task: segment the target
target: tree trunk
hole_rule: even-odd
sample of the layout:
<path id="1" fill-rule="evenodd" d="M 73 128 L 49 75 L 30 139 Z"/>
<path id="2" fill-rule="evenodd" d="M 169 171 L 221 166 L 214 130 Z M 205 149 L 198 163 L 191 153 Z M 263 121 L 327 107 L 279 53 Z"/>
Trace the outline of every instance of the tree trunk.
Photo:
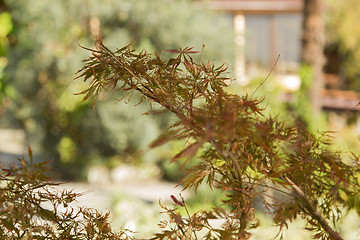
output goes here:
<path id="1" fill-rule="evenodd" d="M 9 11 L 8 5 L 6 4 L 4 0 L 0 0 L 0 13 L 7 11 Z"/>
<path id="2" fill-rule="evenodd" d="M 325 34 L 324 33 L 324 0 L 304 0 L 303 19 L 303 30 L 302 41 L 301 60 L 303 64 L 312 66 L 313 72 L 313 82 L 312 87 L 310 90 L 310 95 L 311 101 L 313 105 L 313 109 L 315 114 L 319 114 L 321 110 L 321 104 L 320 91 L 323 85 L 323 68 L 325 60 L 324 55 Z"/>

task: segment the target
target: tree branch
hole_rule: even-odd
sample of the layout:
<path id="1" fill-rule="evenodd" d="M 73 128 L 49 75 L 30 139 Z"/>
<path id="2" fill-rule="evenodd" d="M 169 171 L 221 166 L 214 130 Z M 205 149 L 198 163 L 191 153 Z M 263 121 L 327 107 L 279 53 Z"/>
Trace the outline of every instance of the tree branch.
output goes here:
<path id="1" fill-rule="evenodd" d="M 301 202 L 312 217 L 321 225 L 325 232 L 329 234 L 330 239 L 335 240 L 343 240 L 343 239 L 338 232 L 334 230 L 322 216 L 321 213 L 316 210 L 316 206 L 313 205 L 306 195 L 292 180 L 287 177 L 284 177 L 285 179 L 289 184 L 295 192 L 296 198 L 302 200 Z"/>

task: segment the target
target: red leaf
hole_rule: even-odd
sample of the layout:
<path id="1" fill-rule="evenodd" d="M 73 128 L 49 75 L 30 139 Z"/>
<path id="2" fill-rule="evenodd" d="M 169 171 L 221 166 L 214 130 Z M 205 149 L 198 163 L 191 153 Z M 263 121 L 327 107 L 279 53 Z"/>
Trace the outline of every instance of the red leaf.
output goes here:
<path id="1" fill-rule="evenodd" d="M 169 196 L 171 197 L 175 204 L 179 205 L 180 206 L 184 207 L 184 204 L 182 202 L 178 201 L 174 195 Z"/>
<path id="2" fill-rule="evenodd" d="M 168 49 L 170 50 L 165 50 L 166 52 L 175 53 L 180 53 L 180 51 L 176 49 Z"/>
<path id="3" fill-rule="evenodd" d="M 32 150 L 29 144 L 28 149 L 28 153 L 31 163 L 33 161 L 33 157 Z"/>
<path id="4" fill-rule="evenodd" d="M 184 157 L 188 157 L 187 161 L 191 159 L 196 154 L 198 150 L 202 145 L 204 143 L 200 142 L 195 142 L 184 149 L 173 157 L 171 161 L 172 162 L 179 160 L 179 159 Z"/>
<path id="5" fill-rule="evenodd" d="M 176 138 L 176 134 L 179 132 L 176 130 L 174 131 L 170 131 L 165 134 L 164 134 L 160 136 L 149 145 L 150 148 L 154 148 L 162 145 Z"/>

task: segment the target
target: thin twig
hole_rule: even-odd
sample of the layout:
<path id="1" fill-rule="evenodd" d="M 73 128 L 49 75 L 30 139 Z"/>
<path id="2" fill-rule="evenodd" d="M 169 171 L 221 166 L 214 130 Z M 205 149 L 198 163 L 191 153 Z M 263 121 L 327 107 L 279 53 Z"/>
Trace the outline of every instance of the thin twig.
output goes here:
<path id="1" fill-rule="evenodd" d="M 257 91 L 267 80 L 270 76 L 278 62 L 280 57 L 280 54 L 279 54 L 271 70 L 268 74 L 267 76 L 255 90 L 250 96 L 250 99 Z"/>
<path id="2" fill-rule="evenodd" d="M 190 221 L 191 217 L 189 213 L 188 209 L 185 203 L 183 196 L 182 196 L 180 192 L 179 196 L 180 196 L 185 209 L 187 214 L 189 218 Z M 196 232 L 192 227 L 191 225 L 190 227 L 194 235 L 195 239 L 195 240 L 199 240 L 198 239 Z"/>

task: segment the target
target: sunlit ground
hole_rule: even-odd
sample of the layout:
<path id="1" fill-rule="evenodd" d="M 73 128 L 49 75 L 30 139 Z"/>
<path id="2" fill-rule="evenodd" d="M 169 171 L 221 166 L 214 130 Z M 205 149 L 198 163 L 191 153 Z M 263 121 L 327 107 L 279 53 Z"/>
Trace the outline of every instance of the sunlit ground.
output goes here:
<path id="1" fill-rule="evenodd" d="M 100 184 L 70 183 L 61 186 L 79 192 L 84 192 L 85 194 L 78 198 L 77 206 L 85 206 L 98 209 L 105 212 L 111 211 L 112 224 L 114 232 L 124 227 L 135 232 L 134 236 L 140 238 L 149 238 L 155 233 L 161 231 L 157 224 L 162 220 L 167 219 L 166 215 L 162 213 L 163 209 L 159 206 L 159 199 L 164 206 L 174 207 L 174 203 L 171 200 L 170 195 L 176 195 L 182 190 L 179 187 L 175 188 L 176 183 L 153 180 L 139 181 L 138 179 L 133 181 L 129 180 L 125 182 L 114 184 Z M 298 240 L 311 239 L 311 233 L 304 229 L 305 223 L 302 219 L 297 219 L 289 224 L 287 230 L 285 227 L 279 236 L 279 231 L 278 227 L 274 226 L 270 217 L 266 215 L 261 211 L 256 211 L 256 216 L 260 221 L 260 226 L 250 232 L 253 234 L 251 240 L 261 240 L 274 239 L 277 235 L 279 240 L 281 235 L 286 240 Z M 360 239 L 360 220 L 355 211 L 350 211 L 341 221 L 337 222 L 337 229 L 346 240 L 355 240 Z M 214 199 L 217 195 L 201 188 L 197 197 L 187 192 L 183 193 L 189 209 L 190 214 L 203 208 L 210 208 Z M 208 192 L 208 198 L 205 197 Z"/>
<path id="2" fill-rule="evenodd" d="M 177 182 L 165 182 L 154 176 L 140 177 L 146 175 L 143 171 L 156 172 L 156 168 L 152 169 L 149 166 L 144 169 L 136 169 L 131 166 L 124 167 L 116 172 L 122 176 L 111 176 L 119 182 L 112 182 L 108 176 L 115 173 L 102 172 L 100 167 L 96 167 L 97 171 L 92 172 L 93 180 L 89 179 L 91 183 L 84 183 L 71 182 L 60 186 L 61 188 L 71 189 L 76 192 L 85 194 L 78 198 L 77 206 L 84 206 L 97 209 L 104 212 L 111 212 L 112 225 L 114 231 L 118 231 L 122 228 L 126 228 L 135 232 L 134 236 L 140 238 L 149 238 L 155 233 L 160 231 L 158 224 L 160 220 L 167 219 L 165 214 L 161 214 L 162 210 L 159 205 L 159 201 L 165 205 L 171 207 L 175 206 L 171 200 L 170 195 L 178 195 L 182 187 L 175 187 Z M 288 229 L 284 228 L 280 235 L 277 235 L 279 229 L 273 225 L 271 218 L 260 211 L 256 211 L 256 216 L 260 221 L 260 227 L 251 231 L 253 235 L 252 240 L 262 240 L 273 239 L 276 237 L 290 240 L 311 239 L 311 234 L 304 229 L 305 225 L 304 221 L 297 219 L 289 224 Z M 201 186 L 196 197 L 188 192 L 183 193 L 190 212 L 190 213 L 219 204 L 220 197 L 219 193 L 212 193 L 204 187 Z M 355 240 L 360 239 L 360 220 L 355 211 L 352 211 L 337 223 L 337 229 L 346 240 Z M 5 142 L 12 140 L 4 137 L 7 135 L 16 136 L 13 134 L 7 134 L 3 131 L 2 137 Z M 20 145 L 16 143 L 13 147 L 13 152 L 19 152 Z"/>

